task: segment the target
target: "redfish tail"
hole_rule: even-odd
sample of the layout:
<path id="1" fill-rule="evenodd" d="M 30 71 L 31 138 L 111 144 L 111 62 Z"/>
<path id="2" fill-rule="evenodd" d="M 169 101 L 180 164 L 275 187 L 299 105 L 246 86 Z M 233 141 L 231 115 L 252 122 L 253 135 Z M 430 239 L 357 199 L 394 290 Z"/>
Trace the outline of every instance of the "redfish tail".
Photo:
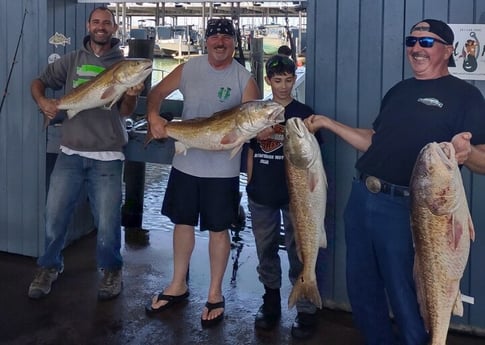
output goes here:
<path id="1" fill-rule="evenodd" d="M 316 306 L 321 309 L 322 307 L 322 302 L 320 294 L 318 288 L 316 280 L 310 281 L 305 281 L 302 275 L 300 275 L 293 287 L 288 300 L 288 308 L 290 309 L 296 305 L 297 301 L 305 299 L 310 301 Z"/>
<path id="2" fill-rule="evenodd" d="M 456 299 L 454 305 L 453 304 L 452 314 L 458 316 L 462 317 L 464 312 L 464 309 L 462 300 L 462 296 L 460 291 L 458 291 Z"/>

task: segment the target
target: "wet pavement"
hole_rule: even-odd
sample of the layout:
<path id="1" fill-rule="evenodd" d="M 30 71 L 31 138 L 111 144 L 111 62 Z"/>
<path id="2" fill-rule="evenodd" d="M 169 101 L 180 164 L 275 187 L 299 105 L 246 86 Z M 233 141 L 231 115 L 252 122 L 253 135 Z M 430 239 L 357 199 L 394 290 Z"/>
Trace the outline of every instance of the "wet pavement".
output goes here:
<path id="1" fill-rule="evenodd" d="M 191 263 L 189 285 L 191 294 L 188 301 L 153 317 L 145 315 L 144 306 L 155 292 L 160 292 L 170 279 L 172 268 L 171 233 L 166 231 L 149 231 L 149 242 L 145 246 L 123 242 L 124 270 L 124 289 L 119 297 L 110 301 L 98 302 L 96 297 L 98 280 L 100 276 L 95 263 L 95 235 L 91 234 L 75 242 L 65 250 L 65 270 L 53 287 L 51 294 L 45 299 L 34 301 L 27 298 L 27 290 L 36 268 L 35 259 L 12 254 L 0 253 L 1 292 L 0 297 L 0 344 L 25 345 L 61 344 L 65 345 L 138 344 L 145 345 L 226 344 L 230 345 L 255 344 L 300 344 L 359 345 L 364 344 L 353 324 L 350 313 L 325 308 L 318 313 L 318 332 L 312 339 L 305 341 L 293 340 L 290 334 L 291 325 L 296 313 L 295 309 L 288 310 L 285 302 L 291 289 L 285 272 L 282 290 L 282 320 L 277 328 L 269 332 L 259 332 L 254 329 L 254 316 L 261 302 L 262 288 L 255 271 L 257 260 L 254 246 L 244 244 L 240 253 L 235 282 L 231 282 L 234 260 L 230 258 L 223 286 L 226 303 L 225 317 L 222 323 L 212 329 L 201 329 L 200 316 L 205 301 L 208 282 L 208 268 L 207 239 L 198 236 Z M 448 345 L 474 345 L 485 344 L 485 338 L 467 336 L 452 332 L 448 338 Z M 286 254 L 282 253 L 282 261 L 286 270 Z M 247 236 L 243 230 L 241 237 Z"/>

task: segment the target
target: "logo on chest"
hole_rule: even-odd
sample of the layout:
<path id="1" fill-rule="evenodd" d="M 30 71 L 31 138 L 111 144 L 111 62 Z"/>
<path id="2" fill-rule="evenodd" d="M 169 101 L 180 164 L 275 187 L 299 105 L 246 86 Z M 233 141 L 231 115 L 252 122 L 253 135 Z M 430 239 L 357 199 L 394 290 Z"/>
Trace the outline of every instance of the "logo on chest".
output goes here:
<path id="1" fill-rule="evenodd" d="M 273 126 L 274 133 L 272 134 L 270 138 L 263 140 L 258 140 L 258 142 L 261 148 L 264 153 L 270 153 L 275 151 L 283 146 L 285 126 L 284 126 L 280 124 L 277 124 Z"/>

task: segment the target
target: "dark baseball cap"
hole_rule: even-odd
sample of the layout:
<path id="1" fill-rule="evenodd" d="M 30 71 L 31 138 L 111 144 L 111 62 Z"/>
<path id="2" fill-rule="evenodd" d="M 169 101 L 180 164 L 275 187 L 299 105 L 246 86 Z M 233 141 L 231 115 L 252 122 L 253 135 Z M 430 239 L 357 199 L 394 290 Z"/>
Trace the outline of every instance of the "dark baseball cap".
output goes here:
<path id="1" fill-rule="evenodd" d="M 207 38 L 214 35 L 219 34 L 229 35 L 233 37 L 235 36 L 235 31 L 234 26 L 232 20 L 223 18 L 213 18 L 208 20 L 207 25 L 205 36 Z"/>
<path id="2" fill-rule="evenodd" d="M 449 25 L 442 21 L 434 19 L 424 19 L 412 26 L 410 32 L 416 31 L 427 31 L 435 34 L 441 38 L 445 42 L 450 45 L 453 45 L 454 39 L 454 34 L 452 30 Z M 454 59 L 453 54 L 451 54 L 448 63 L 448 67 L 455 67 L 456 65 Z M 427 23 L 429 26 L 418 25 L 422 23 Z"/>

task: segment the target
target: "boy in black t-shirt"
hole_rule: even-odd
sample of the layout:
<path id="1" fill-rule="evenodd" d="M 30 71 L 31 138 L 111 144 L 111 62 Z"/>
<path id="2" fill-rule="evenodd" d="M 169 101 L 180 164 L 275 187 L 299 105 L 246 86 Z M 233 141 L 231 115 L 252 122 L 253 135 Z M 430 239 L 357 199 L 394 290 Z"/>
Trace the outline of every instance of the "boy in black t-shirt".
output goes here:
<path id="1" fill-rule="evenodd" d="M 280 292 L 282 272 L 278 253 L 282 220 L 284 231 L 284 240 L 289 262 L 289 278 L 293 285 L 302 269 L 302 265 L 297 256 L 293 229 L 288 210 L 289 199 L 286 181 L 283 154 L 284 122 L 262 131 L 256 138 L 251 140 L 248 152 L 247 169 L 248 180 L 247 189 L 249 207 L 259 263 L 257 269 L 260 281 L 264 284 L 265 292 L 262 305 L 257 312 L 255 320 L 255 328 L 270 329 L 276 326 L 281 316 L 281 303 Z M 313 110 L 309 107 L 292 98 L 292 90 L 296 80 L 296 68 L 294 62 L 285 55 L 274 55 L 267 61 L 265 81 L 271 86 L 274 101 L 285 106 L 285 119 L 292 117 L 299 117 L 303 119 L 313 114 Z M 304 299 L 296 304 L 298 314 L 292 326 L 291 333 L 293 337 L 302 339 L 311 337 L 315 333 L 316 323 L 316 306 Z"/>

